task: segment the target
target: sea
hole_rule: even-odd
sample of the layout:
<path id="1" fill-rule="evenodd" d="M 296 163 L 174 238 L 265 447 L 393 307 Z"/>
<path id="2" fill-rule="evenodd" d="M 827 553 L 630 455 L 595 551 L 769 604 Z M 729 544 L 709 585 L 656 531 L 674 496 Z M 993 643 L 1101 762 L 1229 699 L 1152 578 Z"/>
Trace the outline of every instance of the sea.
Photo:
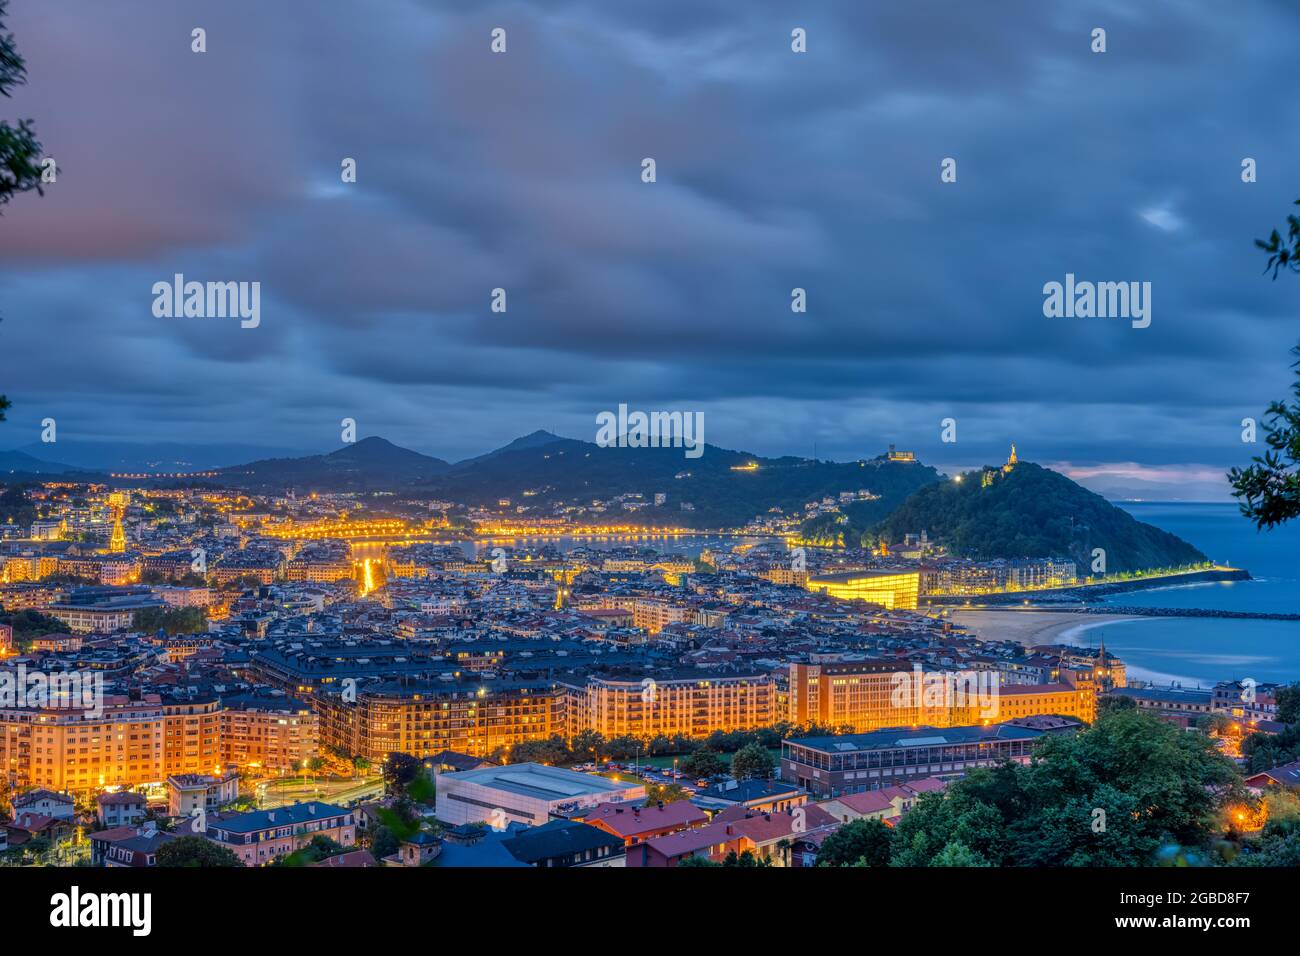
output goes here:
<path id="1" fill-rule="evenodd" d="M 1252 678 L 1261 683 L 1300 681 L 1300 621 L 1239 620 L 1216 618 L 1146 618 L 1103 624 L 1084 623 L 1061 634 L 1062 641 L 1095 647 L 1103 637 L 1107 648 L 1126 663 L 1130 677 L 1160 686 L 1209 687 L 1222 680 Z M 1196 546 L 1215 562 L 1248 570 L 1253 580 L 1182 585 L 1113 595 L 1105 602 L 1115 605 L 1290 613 L 1300 613 L 1300 521 L 1262 532 L 1231 503 L 1115 502 L 1139 520 L 1171 532 Z"/>

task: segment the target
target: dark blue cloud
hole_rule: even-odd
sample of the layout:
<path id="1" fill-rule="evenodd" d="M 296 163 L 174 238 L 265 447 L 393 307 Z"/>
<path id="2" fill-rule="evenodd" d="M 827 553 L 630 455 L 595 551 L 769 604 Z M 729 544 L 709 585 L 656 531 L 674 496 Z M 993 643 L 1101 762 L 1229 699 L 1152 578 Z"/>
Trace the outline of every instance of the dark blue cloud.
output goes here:
<path id="1" fill-rule="evenodd" d="M 1286 4 L 953 3 L 833 4 L 805 14 L 780 3 L 441 3 L 404 0 L 295 6 L 257 3 L 14 2 L 9 23 L 30 63 L 30 85 L 3 108 L 34 119 L 62 174 L 45 198 L 21 196 L 0 219 L 0 385 L 16 404 L 0 444 L 25 445 L 48 414 L 70 435 L 144 441 L 251 441 L 278 447 L 328 447 L 344 415 L 403 444 L 455 459 L 541 426 L 591 438 L 596 412 L 620 404 L 705 410 L 709 442 L 761 452 L 859 456 L 895 440 L 950 468 L 995 459 L 1013 439 L 1032 460 L 1154 468 L 1152 480 L 1211 487 L 1206 475 L 1246 457 L 1237 423 L 1286 389 L 1297 289 L 1265 280 L 1253 242 L 1288 211 L 1300 126 L 1278 80 L 1288 75 L 1298 14 Z M 152 317 L 150 285 L 179 271 L 189 278 L 262 282 L 262 326 Z M 1067 274 L 1153 283 L 1153 324 L 1043 318 L 1041 287 Z M 359 183 L 338 182 L 342 157 L 358 159 Z M 938 441 L 942 418 L 958 419 L 958 445 Z M 509 53 L 490 53 L 489 30 L 507 28 Z M 789 311 L 793 286 L 808 289 L 808 314 Z M 958 182 L 939 183 L 939 161 L 957 158 Z M 809 53 L 790 53 L 789 33 L 806 27 Z M 495 286 L 508 289 L 508 313 L 487 308 Z M 193 27 L 207 29 L 208 53 L 189 52 Z M 1258 160 L 1259 183 L 1241 183 L 1240 161 Z M 1089 32 L 1105 27 L 1109 51 L 1090 53 Z M 658 183 L 639 181 L 644 156 L 657 159 Z"/>

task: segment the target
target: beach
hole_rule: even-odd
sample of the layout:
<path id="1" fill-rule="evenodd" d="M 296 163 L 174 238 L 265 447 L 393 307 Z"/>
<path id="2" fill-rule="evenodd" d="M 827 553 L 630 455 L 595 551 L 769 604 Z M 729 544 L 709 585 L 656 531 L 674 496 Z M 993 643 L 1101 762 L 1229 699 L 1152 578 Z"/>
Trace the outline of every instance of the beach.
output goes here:
<path id="1" fill-rule="evenodd" d="M 1092 628 L 1106 624 L 1142 620 L 1133 616 L 1094 614 L 1028 610 L 986 610 L 962 609 L 953 611 L 950 618 L 954 623 L 967 627 L 980 638 L 986 640 L 1012 640 L 1028 646 L 1059 643 L 1081 643 L 1079 635 Z"/>

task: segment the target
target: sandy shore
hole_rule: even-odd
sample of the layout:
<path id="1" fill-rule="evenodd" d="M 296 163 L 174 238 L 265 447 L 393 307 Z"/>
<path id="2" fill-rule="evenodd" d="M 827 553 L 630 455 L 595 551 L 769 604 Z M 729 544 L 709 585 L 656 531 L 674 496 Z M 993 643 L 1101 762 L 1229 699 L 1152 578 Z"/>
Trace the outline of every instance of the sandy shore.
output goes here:
<path id="1" fill-rule="evenodd" d="M 1042 611 L 972 610 L 953 610 L 950 619 L 956 624 L 963 625 L 983 640 L 1013 640 L 1028 646 L 1057 643 L 1087 643 L 1078 636 L 1090 628 L 1109 623 L 1145 619 L 1137 617 L 1120 615 L 1083 614 Z"/>

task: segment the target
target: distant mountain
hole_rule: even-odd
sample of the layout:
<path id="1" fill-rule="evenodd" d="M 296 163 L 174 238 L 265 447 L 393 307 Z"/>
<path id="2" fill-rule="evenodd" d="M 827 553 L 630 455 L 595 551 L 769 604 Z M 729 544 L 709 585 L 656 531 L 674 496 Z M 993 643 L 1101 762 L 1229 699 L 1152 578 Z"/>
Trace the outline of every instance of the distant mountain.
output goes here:
<path id="1" fill-rule="evenodd" d="M 220 479 L 229 485 L 252 491 L 275 492 L 290 487 L 300 490 L 325 492 L 394 490 L 427 483 L 450 467 L 446 461 L 402 448 L 382 438 L 369 437 L 328 454 L 293 458 L 268 459 L 221 470 Z"/>
<path id="2" fill-rule="evenodd" d="M 793 457 L 769 458 L 707 445 L 699 458 L 686 458 L 682 448 L 609 448 L 538 431 L 486 456 L 459 463 L 431 484 L 440 497 L 471 504 L 493 505 L 503 497 L 520 504 L 562 503 L 589 507 L 596 500 L 607 501 L 621 495 L 641 495 L 629 503 L 646 502 L 634 515 L 618 506 L 596 518 L 609 521 L 625 519 L 638 524 L 663 526 L 736 527 L 775 508 L 801 512 L 805 503 L 842 492 L 869 491 L 880 499 L 869 503 L 878 519 L 923 485 L 939 479 L 934 469 L 920 464 L 875 459 L 843 463 L 819 462 Z M 656 493 L 666 495 L 663 505 L 654 505 Z"/>
<path id="3" fill-rule="evenodd" d="M 37 458 L 55 457 L 61 462 L 76 469 L 99 472 L 150 472 L 183 473 L 213 470 L 249 461 L 280 457 L 292 457 L 303 453 L 289 448 L 270 447 L 244 443 L 227 443 L 205 444 L 169 442 L 146 443 L 116 442 L 61 437 L 55 445 L 35 443 L 15 449 Z"/>
<path id="4" fill-rule="evenodd" d="M 0 451 L 0 473 L 61 475 L 79 471 L 80 470 L 67 464 L 40 459 L 21 451 Z"/>
<path id="5" fill-rule="evenodd" d="M 868 532 L 893 543 L 922 530 L 956 554 L 983 559 L 1006 558 L 1072 557 L 1083 572 L 1091 566 L 1093 549 L 1104 548 L 1107 572 L 1183 566 L 1208 560 L 1198 549 L 1172 534 L 1144 523 L 1061 474 L 1029 462 L 1018 462 L 1009 473 L 992 467 L 963 474 L 960 481 L 950 480 L 920 489 Z"/>
<path id="6" fill-rule="evenodd" d="M 466 459 L 456 463 L 453 468 L 457 469 L 469 467 L 506 453 L 540 447 L 562 440 L 559 436 L 544 430 L 538 430 L 527 435 L 513 440 L 506 445 L 477 457 Z"/>

